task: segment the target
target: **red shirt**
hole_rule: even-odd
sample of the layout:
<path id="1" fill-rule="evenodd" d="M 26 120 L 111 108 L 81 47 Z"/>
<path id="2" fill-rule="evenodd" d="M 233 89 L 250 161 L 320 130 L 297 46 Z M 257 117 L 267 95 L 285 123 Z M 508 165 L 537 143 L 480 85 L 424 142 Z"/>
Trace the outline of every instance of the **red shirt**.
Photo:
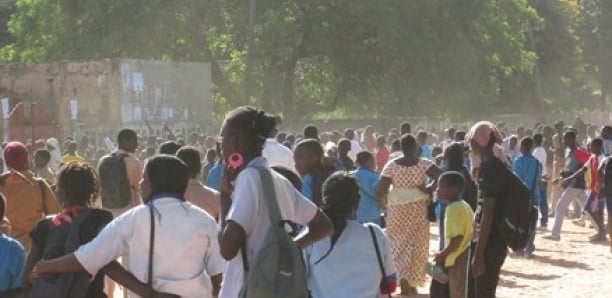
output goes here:
<path id="1" fill-rule="evenodd" d="M 390 151 L 385 147 L 381 148 L 378 148 L 376 155 L 376 160 L 377 168 L 378 172 L 382 171 L 383 167 L 385 166 L 388 161 L 390 155 Z"/>

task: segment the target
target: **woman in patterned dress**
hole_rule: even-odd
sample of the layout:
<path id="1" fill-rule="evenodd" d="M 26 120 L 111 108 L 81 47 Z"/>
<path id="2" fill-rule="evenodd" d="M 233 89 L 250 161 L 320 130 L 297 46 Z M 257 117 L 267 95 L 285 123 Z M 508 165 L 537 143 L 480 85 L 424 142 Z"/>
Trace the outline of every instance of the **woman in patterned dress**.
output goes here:
<path id="1" fill-rule="evenodd" d="M 429 160 L 420 158 L 420 148 L 413 136 L 407 134 L 401 137 L 401 148 L 404 155 L 388 162 L 381 173 L 382 177 L 377 190 L 379 200 L 387 211 L 386 221 L 387 225 L 386 232 L 390 241 L 392 253 L 400 280 L 402 295 L 417 295 L 416 287 L 424 284 L 426 280 L 424 268 L 428 260 L 429 246 L 429 223 L 427 217 L 427 202 L 433 186 L 427 187 L 427 176 L 437 178 L 441 172 L 439 168 Z"/>

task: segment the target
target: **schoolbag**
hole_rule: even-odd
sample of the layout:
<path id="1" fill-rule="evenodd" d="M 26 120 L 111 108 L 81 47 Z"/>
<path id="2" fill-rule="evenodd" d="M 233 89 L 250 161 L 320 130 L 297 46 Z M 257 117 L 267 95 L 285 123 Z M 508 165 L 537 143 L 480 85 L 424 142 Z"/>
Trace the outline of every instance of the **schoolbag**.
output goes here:
<path id="1" fill-rule="evenodd" d="M 532 193 L 519 177 L 508 169 L 504 168 L 506 180 L 504 191 L 504 195 L 500 203 L 498 200 L 500 212 L 496 214 L 501 215 L 497 219 L 497 231 L 503 238 L 507 246 L 514 250 L 514 251 L 524 249 L 527 244 L 530 237 L 534 233 L 537 222 L 538 211 L 535 199 Z"/>
<path id="2" fill-rule="evenodd" d="M 602 188 L 602 195 L 606 197 L 607 198 L 612 198 L 612 160 L 610 160 L 612 157 L 607 157 L 605 161 L 605 165 L 603 168 L 603 172 L 604 176 Z"/>
<path id="3" fill-rule="evenodd" d="M 246 253 L 246 246 L 242 247 L 242 255 L 245 279 L 239 297 L 244 298 L 273 298 L 288 297 L 305 298 L 309 296 L 305 266 L 301 252 L 296 246 L 291 238 L 284 228 L 286 221 L 282 220 L 271 172 L 264 167 L 254 167 L 260 174 L 263 189 L 263 193 L 268 210 L 271 224 L 270 228 L 267 232 L 262 247 L 249 269 Z"/>
<path id="4" fill-rule="evenodd" d="M 103 157 L 99 162 L 98 171 L 100 177 L 101 195 L 102 206 L 109 209 L 121 209 L 127 207 L 131 201 L 131 191 L 127 173 L 125 160 L 126 154 L 113 153 Z"/>
<path id="5" fill-rule="evenodd" d="M 30 297 L 63 298 L 79 298 L 86 297 L 87 292 L 91 283 L 91 278 L 88 273 L 84 272 L 78 273 L 46 274 L 38 276 L 34 282 L 31 289 Z M 82 208 L 81 211 L 71 224 L 63 224 L 58 227 L 53 226 L 51 216 L 45 219 L 48 228 L 43 253 L 43 259 L 54 259 L 71 253 L 77 250 L 81 244 L 80 233 L 80 226 L 86 218 L 91 210 L 87 208 Z"/>

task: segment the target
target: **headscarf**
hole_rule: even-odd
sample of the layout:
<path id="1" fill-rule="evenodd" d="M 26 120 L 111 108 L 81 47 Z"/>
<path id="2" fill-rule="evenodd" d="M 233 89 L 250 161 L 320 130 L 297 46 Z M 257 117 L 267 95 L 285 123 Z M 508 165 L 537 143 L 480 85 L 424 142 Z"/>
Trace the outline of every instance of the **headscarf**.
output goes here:
<path id="1" fill-rule="evenodd" d="M 51 159 L 49 163 L 49 168 L 50 166 L 51 170 L 55 172 L 58 171 L 61 163 L 61 158 L 62 156 L 61 151 L 59 147 L 59 142 L 54 138 L 49 138 L 46 142 L 47 146 L 50 146 L 54 148 L 52 149 L 48 148 L 49 150 L 51 155 Z"/>
<path id="2" fill-rule="evenodd" d="M 493 123 L 486 121 L 481 121 L 472 126 L 466 135 L 465 141 L 467 145 L 474 141 L 479 145 L 485 148 L 489 143 L 491 136 L 495 137 L 495 142 L 501 142 L 503 139 L 501 134 L 498 129 Z"/>
<path id="3" fill-rule="evenodd" d="M 4 158 L 8 167 L 16 171 L 25 171 L 28 167 L 28 151 L 26 147 L 23 143 L 19 142 L 11 142 L 6 145 L 4 152 Z"/>

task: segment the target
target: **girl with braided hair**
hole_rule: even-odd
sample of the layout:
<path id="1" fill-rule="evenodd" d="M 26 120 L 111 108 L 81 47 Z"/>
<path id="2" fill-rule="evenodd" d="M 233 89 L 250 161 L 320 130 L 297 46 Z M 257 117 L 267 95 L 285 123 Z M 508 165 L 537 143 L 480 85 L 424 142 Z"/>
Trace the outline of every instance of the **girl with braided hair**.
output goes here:
<path id="1" fill-rule="evenodd" d="M 356 219 L 356 214 L 360 198 L 358 181 L 344 172 L 337 172 L 328 178 L 324 184 L 322 193 L 323 201 L 322 209 L 332 222 L 334 226 L 334 233 L 305 250 L 305 256 L 309 270 L 309 287 L 313 297 L 378 297 L 382 294 L 390 294 L 394 292 L 396 287 L 396 277 L 394 264 L 387 239 L 380 227 L 374 224 L 361 224 Z M 374 238 L 379 248 L 382 264 L 379 263 Z M 374 270 L 381 265 L 384 269 L 385 278 L 382 274 L 382 270 Z"/>

